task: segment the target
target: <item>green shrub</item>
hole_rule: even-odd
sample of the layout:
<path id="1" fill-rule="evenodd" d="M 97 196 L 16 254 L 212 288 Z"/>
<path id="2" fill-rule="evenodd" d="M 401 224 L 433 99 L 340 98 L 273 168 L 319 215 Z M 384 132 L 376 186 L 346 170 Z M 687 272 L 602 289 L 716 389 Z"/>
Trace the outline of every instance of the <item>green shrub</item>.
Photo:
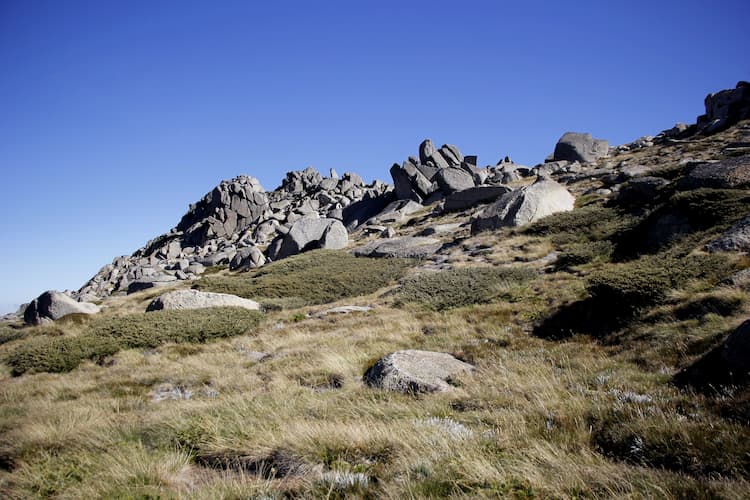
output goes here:
<path id="1" fill-rule="evenodd" d="M 739 190 L 727 190 L 704 188 L 685 192 L 680 192 L 671 197 L 667 204 L 668 208 L 686 217 L 691 225 L 698 229 L 703 229 L 718 226 L 725 226 L 733 223 L 750 213 L 750 192 Z"/>
<path id="2" fill-rule="evenodd" d="M 6 325 L 0 325 L 0 345 L 19 339 L 25 336 L 27 332 L 22 328 L 5 324 Z"/>
<path id="3" fill-rule="evenodd" d="M 406 279 L 398 293 L 398 305 L 411 302 L 421 304 L 430 309 L 442 310 L 474 304 L 486 303 L 512 294 L 514 288 L 520 286 L 534 278 L 536 274 L 533 270 L 524 267 L 502 268 L 475 267 L 443 271 L 434 273 L 426 273 Z"/>
<path id="4" fill-rule="evenodd" d="M 135 348 L 154 348 L 166 343 L 204 343 L 218 338 L 241 335 L 258 324 L 262 315 L 255 311 L 227 307 L 195 310 L 167 310 L 94 319 L 84 334 L 73 337 L 69 336 L 49 338 L 45 337 L 36 338 L 18 347 L 10 353 L 6 360 L 14 377 L 28 372 L 66 372 L 74 369 L 84 360 L 100 361 L 122 349 Z"/>
<path id="5" fill-rule="evenodd" d="M 634 217 L 616 209 L 597 205 L 590 205 L 567 212 L 562 212 L 545 217 L 527 227 L 523 230 L 524 234 L 547 236 L 551 236 L 553 240 L 568 241 L 583 241 L 588 240 L 597 241 L 609 239 L 618 233 L 631 226 L 635 221 Z"/>
<path id="6" fill-rule="evenodd" d="M 610 260 L 614 247 L 609 241 L 593 241 L 595 242 L 575 243 L 564 245 L 559 255 L 556 265 L 558 269 L 567 269 L 571 267 L 589 263 L 599 259 L 606 261 Z"/>
<path id="7" fill-rule="evenodd" d="M 209 276 L 198 281 L 193 287 L 201 290 L 231 294 L 262 301 L 266 299 L 297 299 L 290 302 L 308 305 L 332 302 L 344 298 L 370 294 L 400 278 L 411 264 L 405 259 L 380 259 L 355 257 L 344 251 L 336 250 L 317 250 L 308 252 L 272 263 L 254 271 L 223 276 Z"/>

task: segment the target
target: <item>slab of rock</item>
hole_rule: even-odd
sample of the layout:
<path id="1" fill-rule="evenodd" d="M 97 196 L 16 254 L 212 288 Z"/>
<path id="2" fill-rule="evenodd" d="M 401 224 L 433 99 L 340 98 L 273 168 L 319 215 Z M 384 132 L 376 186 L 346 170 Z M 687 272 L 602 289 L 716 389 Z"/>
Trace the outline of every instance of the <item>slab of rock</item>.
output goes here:
<path id="1" fill-rule="evenodd" d="M 575 200 L 574 196 L 561 185 L 548 177 L 539 177 L 533 184 L 505 194 L 479 214 L 472 223 L 471 232 L 475 234 L 482 231 L 497 229 L 502 227 L 517 226 L 533 222 L 551 214 L 573 210 Z"/>
<path id="2" fill-rule="evenodd" d="M 372 307 L 365 306 L 345 305 L 347 306 L 341 306 L 325 310 L 314 315 L 317 317 L 322 317 L 333 314 L 347 314 L 355 312 L 368 312 L 372 310 Z"/>
<path id="3" fill-rule="evenodd" d="M 706 245 L 706 250 L 710 252 L 729 251 L 746 252 L 750 252 L 750 217 L 746 217 L 729 229 L 719 237 Z"/>
<path id="4" fill-rule="evenodd" d="M 146 276 L 133 281 L 128 284 L 127 293 L 129 294 L 152 288 L 164 286 L 171 284 L 178 280 L 175 276 L 164 274 L 156 274 L 158 275 Z"/>
<path id="5" fill-rule="evenodd" d="M 475 369 L 473 365 L 463 362 L 446 353 L 416 350 L 405 350 L 391 353 L 382 358 L 366 371 L 363 378 L 364 382 L 370 386 L 403 393 L 421 393 L 442 392 L 450 389 L 449 379 L 460 374 L 471 372 Z"/>
<path id="6" fill-rule="evenodd" d="M 305 217 L 295 222 L 288 233 L 283 236 L 278 251 L 268 254 L 272 260 L 279 260 L 306 251 L 314 249 L 341 249 L 346 247 L 348 243 L 348 233 L 342 222 L 336 219 L 311 217 Z"/>
<path id="7" fill-rule="evenodd" d="M 378 257 L 417 258 L 423 258 L 432 255 L 438 251 L 442 245 L 441 241 L 433 238 L 423 237 L 395 237 L 393 238 L 376 240 L 369 243 L 362 247 L 353 250 L 353 255 L 361 257 Z"/>
<path id="8" fill-rule="evenodd" d="M 661 189 L 670 184 L 668 180 L 658 177 L 645 176 L 632 179 L 621 187 L 617 197 L 620 202 L 625 203 L 646 203 L 653 202 Z"/>
<path id="9" fill-rule="evenodd" d="M 429 227 L 420 232 L 420 236 L 429 236 L 437 234 L 441 234 L 452 233 L 459 230 L 463 223 L 447 223 L 445 224 L 440 224 Z"/>
<path id="10" fill-rule="evenodd" d="M 504 186 L 478 186 L 452 193 L 445 198 L 444 210 L 449 212 L 463 210 L 482 203 L 488 203 L 511 191 L 510 187 Z"/>
<path id="11" fill-rule="evenodd" d="M 177 290 L 166 293 L 154 299 L 147 307 L 147 311 L 153 311 L 166 309 L 170 310 L 199 309 L 215 307 L 239 307 L 252 310 L 260 310 L 260 304 L 252 300 L 239 297 L 234 295 L 201 291 L 189 289 L 190 290 Z"/>
<path id="12" fill-rule="evenodd" d="M 25 323 L 32 325 L 38 325 L 57 320 L 69 314 L 95 314 L 101 309 L 95 304 L 84 302 L 78 302 L 66 294 L 52 290 L 43 293 L 29 304 L 24 311 L 23 316 Z"/>
<path id="13" fill-rule="evenodd" d="M 472 174 L 461 168 L 452 167 L 439 170 L 435 178 L 441 190 L 445 194 L 449 194 L 458 191 L 466 190 L 475 186 L 474 177 Z"/>
<path id="14" fill-rule="evenodd" d="M 745 156 L 729 158 L 715 163 L 707 163 L 699 164 L 691 170 L 679 184 L 680 189 L 716 188 L 717 189 L 746 189 L 750 188 L 750 154 Z"/>
<path id="15" fill-rule="evenodd" d="M 579 161 L 584 163 L 591 162 L 608 154 L 609 150 L 608 142 L 605 140 L 593 138 L 591 134 L 587 133 L 566 132 L 559 140 L 555 148 L 553 155 L 553 161 L 565 160 L 570 161 Z"/>

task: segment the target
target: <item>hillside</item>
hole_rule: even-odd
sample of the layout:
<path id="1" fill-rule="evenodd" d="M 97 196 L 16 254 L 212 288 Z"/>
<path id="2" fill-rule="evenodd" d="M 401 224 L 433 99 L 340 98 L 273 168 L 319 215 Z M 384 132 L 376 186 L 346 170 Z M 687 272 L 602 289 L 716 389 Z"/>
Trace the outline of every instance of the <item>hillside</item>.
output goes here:
<path id="1" fill-rule="evenodd" d="M 485 167 L 456 147 L 424 141 L 410 158 L 390 168 L 393 184 L 365 183 L 354 173 L 322 175 L 314 169 L 288 173 L 278 188 L 267 192 L 254 178 L 244 175 L 222 183 L 193 205 L 171 231 L 105 266 L 77 292 L 42 294 L 19 316 L 0 323 L 0 490 L 5 498 L 429 498 L 452 497 L 567 498 L 746 498 L 750 487 L 750 174 L 750 85 L 707 96 L 706 113 L 691 126 L 684 125 L 616 147 L 587 134 L 565 133 L 546 162 L 532 167 L 516 164 L 509 158 Z"/>

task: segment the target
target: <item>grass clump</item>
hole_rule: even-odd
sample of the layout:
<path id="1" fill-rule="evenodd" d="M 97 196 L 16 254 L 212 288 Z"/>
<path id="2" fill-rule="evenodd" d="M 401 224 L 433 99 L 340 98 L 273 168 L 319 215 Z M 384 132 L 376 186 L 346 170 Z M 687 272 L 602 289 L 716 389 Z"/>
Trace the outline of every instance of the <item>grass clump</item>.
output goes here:
<path id="1" fill-rule="evenodd" d="M 610 239 L 633 225 L 635 221 L 634 217 L 614 208 L 597 205 L 588 205 L 569 212 L 562 212 L 548 216 L 532 224 L 523 230 L 524 234 L 543 236 L 549 236 L 554 244 L 590 241 L 601 241 Z"/>
<path id="2" fill-rule="evenodd" d="M 454 269 L 428 274 L 421 274 L 407 279 L 399 291 L 397 304 L 418 303 L 429 309 L 440 311 L 474 304 L 487 303 L 500 298 L 512 298 L 514 289 L 523 285 L 535 277 L 536 273 L 531 269 L 523 267 L 503 268 L 473 267 L 473 268 Z"/>
<path id="3" fill-rule="evenodd" d="M 205 291 L 233 294 L 262 301 L 266 299 L 285 299 L 293 304 L 308 305 L 328 303 L 345 298 L 370 294 L 400 278 L 410 265 L 409 261 L 401 259 L 382 259 L 355 257 L 344 251 L 334 250 L 316 250 L 301 254 L 269 264 L 260 269 L 246 273 L 223 276 L 209 276 L 198 281 L 193 287 Z"/>
<path id="4" fill-rule="evenodd" d="M 29 372 L 69 372 L 86 360 L 99 362 L 123 349 L 136 348 L 154 348 L 167 343 L 204 343 L 215 339 L 243 334 L 260 322 L 261 313 L 238 308 L 227 307 L 195 310 L 167 310 L 96 319 L 82 335 L 34 339 L 18 347 L 8 355 L 6 362 L 11 368 L 12 375 L 17 376 Z"/>

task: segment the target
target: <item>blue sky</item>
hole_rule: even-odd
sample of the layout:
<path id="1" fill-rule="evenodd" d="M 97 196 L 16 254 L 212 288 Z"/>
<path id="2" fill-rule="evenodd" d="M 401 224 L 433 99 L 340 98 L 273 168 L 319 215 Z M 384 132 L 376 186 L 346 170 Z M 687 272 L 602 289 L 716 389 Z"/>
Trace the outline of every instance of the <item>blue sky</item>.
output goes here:
<path id="1" fill-rule="evenodd" d="M 494 163 L 505 154 L 526 165 L 541 162 L 566 130 L 588 131 L 617 145 L 671 126 L 677 121 L 692 122 L 701 111 L 704 95 L 750 79 L 750 2 L 744 1 L 656 2 L 347 1 L 212 2 L 176 1 L 0 1 L 0 169 L 4 191 L 0 201 L 0 310 L 8 310 L 48 289 L 76 289 L 117 255 L 130 254 L 148 240 L 174 227 L 188 207 L 221 180 L 242 173 L 257 176 L 268 190 L 276 187 L 286 171 L 312 165 L 321 170 L 356 171 L 366 179 L 389 180 L 389 165 L 414 154 L 422 138 L 456 144 L 466 154 L 478 154 L 480 163 Z"/>

